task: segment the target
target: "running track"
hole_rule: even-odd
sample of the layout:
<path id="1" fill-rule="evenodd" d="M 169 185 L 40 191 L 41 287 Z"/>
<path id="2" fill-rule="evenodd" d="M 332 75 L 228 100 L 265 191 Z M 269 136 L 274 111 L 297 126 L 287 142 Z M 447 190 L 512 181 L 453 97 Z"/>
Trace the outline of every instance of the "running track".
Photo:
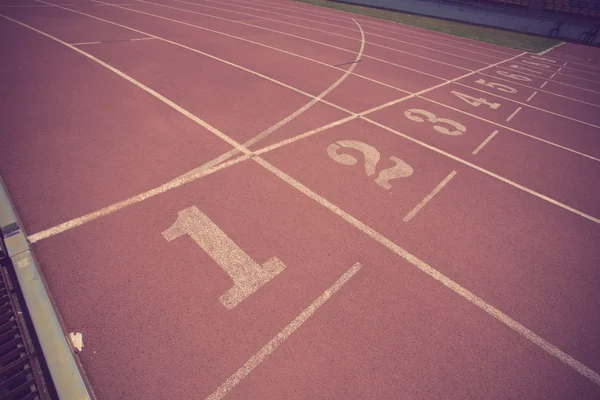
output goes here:
<path id="1" fill-rule="evenodd" d="M 84 345 L 79 357 L 98 399 L 346 399 L 439 398 L 600 399 L 600 185 L 600 51 L 567 43 L 542 56 L 285 0 L 113 0 L 113 4 L 96 0 L 2 1 L 0 8 L 2 139 L 0 171 L 20 215 L 67 332 L 82 332 Z"/>

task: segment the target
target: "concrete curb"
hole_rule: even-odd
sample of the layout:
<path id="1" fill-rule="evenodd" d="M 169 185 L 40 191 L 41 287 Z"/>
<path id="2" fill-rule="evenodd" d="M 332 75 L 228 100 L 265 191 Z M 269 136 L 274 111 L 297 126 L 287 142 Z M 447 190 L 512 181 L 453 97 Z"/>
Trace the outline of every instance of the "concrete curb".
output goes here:
<path id="1" fill-rule="evenodd" d="M 6 250 L 11 260 L 40 344 L 48 366 L 55 388 L 61 400 L 79 400 L 92 399 L 79 368 L 71 348 L 64 334 L 35 260 L 1 178 L 0 176 L 0 224 L 5 240 Z"/>

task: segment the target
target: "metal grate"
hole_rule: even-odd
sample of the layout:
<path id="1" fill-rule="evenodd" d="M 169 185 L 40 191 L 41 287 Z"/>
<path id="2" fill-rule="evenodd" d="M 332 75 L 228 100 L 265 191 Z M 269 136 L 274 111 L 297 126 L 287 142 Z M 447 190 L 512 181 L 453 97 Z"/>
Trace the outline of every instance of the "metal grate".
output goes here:
<path id="1" fill-rule="evenodd" d="M 25 302 L 20 301 L 18 288 L 13 285 L 11 277 L 12 265 L 4 250 L 1 238 L 0 239 L 0 400 L 46 400 L 55 398 L 49 390 L 47 384 L 48 380 L 44 379 L 43 359 L 36 350 L 37 339 L 29 334 L 32 330 L 27 325 L 27 314 L 20 306 Z"/>

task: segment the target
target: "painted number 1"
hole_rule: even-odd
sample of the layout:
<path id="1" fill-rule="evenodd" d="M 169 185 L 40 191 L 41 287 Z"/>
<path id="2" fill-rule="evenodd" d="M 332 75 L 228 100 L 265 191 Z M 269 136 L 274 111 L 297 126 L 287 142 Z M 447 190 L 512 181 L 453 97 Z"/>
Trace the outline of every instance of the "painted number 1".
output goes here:
<path id="1" fill-rule="evenodd" d="M 177 219 L 173 225 L 162 233 L 169 242 L 183 235 L 188 235 L 230 276 L 234 283 L 233 287 L 220 297 L 221 303 L 228 309 L 232 309 L 242 301 L 283 271 L 287 267 L 278 259 L 274 256 L 261 265 L 256 262 L 231 239 L 212 221 L 196 207 L 192 206 L 179 212 Z"/>

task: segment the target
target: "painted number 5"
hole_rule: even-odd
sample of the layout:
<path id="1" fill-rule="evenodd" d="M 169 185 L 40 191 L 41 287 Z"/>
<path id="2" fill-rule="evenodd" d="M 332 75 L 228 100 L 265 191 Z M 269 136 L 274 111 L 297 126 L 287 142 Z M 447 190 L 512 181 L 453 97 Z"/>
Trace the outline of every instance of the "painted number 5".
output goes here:
<path id="1" fill-rule="evenodd" d="M 428 121 L 434 124 L 433 129 L 440 133 L 453 136 L 457 136 L 461 135 L 466 132 L 466 127 L 459 123 L 450 119 L 442 118 L 438 118 L 432 113 L 424 110 L 418 109 L 410 109 L 403 114 L 409 119 L 413 121 L 421 123 L 425 121 L 421 116 L 425 117 Z M 452 131 L 445 127 L 440 125 L 436 125 L 439 123 L 443 123 L 451 126 L 456 129 Z"/>
<path id="2" fill-rule="evenodd" d="M 358 160 L 354 157 L 348 154 L 341 154 L 337 152 L 342 148 L 358 150 L 363 154 L 365 162 L 365 173 L 370 177 L 374 175 L 376 171 L 376 167 L 380 159 L 380 154 L 378 150 L 367 144 L 359 141 L 351 140 L 341 140 L 329 145 L 327 149 L 328 156 L 338 163 L 343 165 L 352 166 L 357 164 Z M 407 177 L 412 175 L 413 171 L 412 167 L 402 160 L 392 155 L 389 159 L 395 163 L 395 166 L 381 171 L 375 180 L 378 185 L 388 190 L 391 188 L 390 180 L 394 179 Z"/>

